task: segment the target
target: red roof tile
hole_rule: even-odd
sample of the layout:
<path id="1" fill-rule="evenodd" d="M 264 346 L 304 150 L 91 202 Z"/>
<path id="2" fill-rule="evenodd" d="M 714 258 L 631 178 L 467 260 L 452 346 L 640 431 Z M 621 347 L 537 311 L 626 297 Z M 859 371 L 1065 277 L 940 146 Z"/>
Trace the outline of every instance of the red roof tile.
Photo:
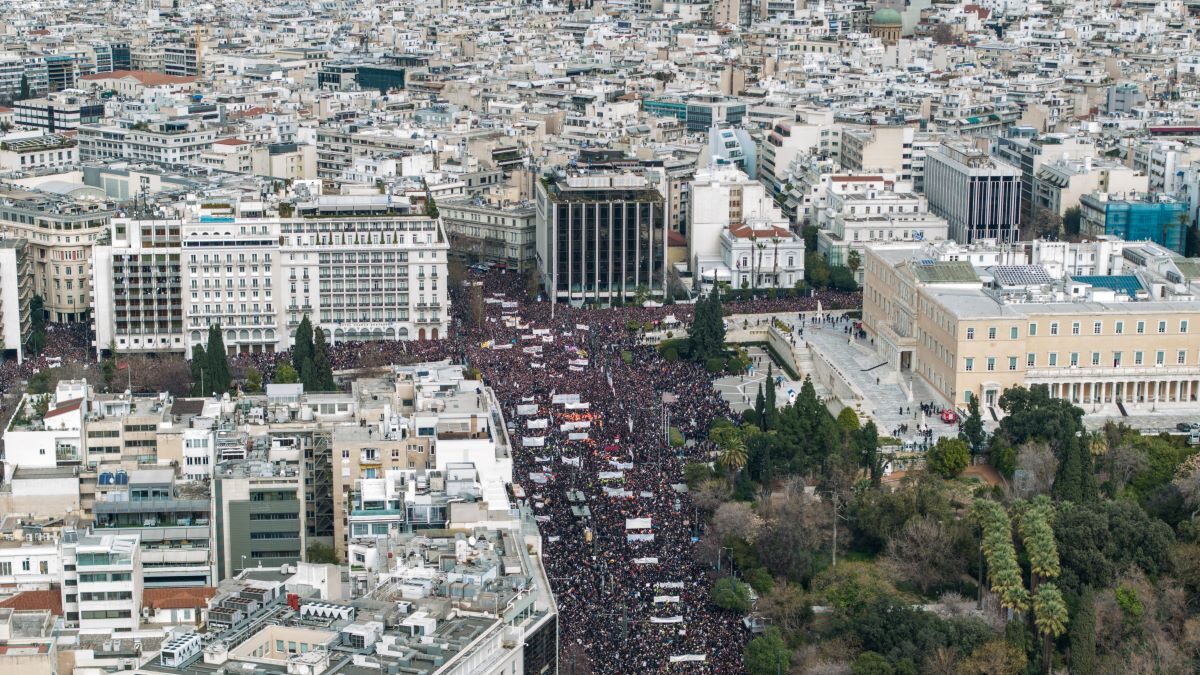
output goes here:
<path id="1" fill-rule="evenodd" d="M 99 73 L 83 76 L 82 80 L 89 81 L 111 79 L 121 79 L 132 76 L 145 86 L 158 86 L 174 84 L 187 84 L 195 81 L 196 77 L 175 76 L 151 71 L 135 70 L 120 70 L 109 72 Z"/>
<path id="2" fill-rule="evenodd" d="M 0 608 L 7 608 L 17 610 L 48 610 L 55 616 L 63 616 L 61 592 L 55 588 L 47 591 L 25 591 L 0 602 Z"/>
<path id="3" fill-rule="evenodd" d="M 734 237 L 741 238 L 748 238 L 751 236 L 756 236 L 760 238 L 768 238 L 774 236 L 785 238 L 791 237 L 792 232 L 786 228 L 774 227 L 755 229 L 743 223 L 729 226 L 731 233 Z"/>
<path id="4" fill-rule="evenodd" d="M 83 398 L 66 401 L 64 402 L 54 409 L 47 411 L 43 417 L 46 418 L 52 417 L 74 411 L 79 409 L 83 402 Z"/>
<path id="5" fill-rule="evenodd" d="M 218 140 L 213 143 L 217 145 L 238 146 L 250 144 L 250 142 L 242 139 L 234 138 L 227 138 L 225 139 Z"/>

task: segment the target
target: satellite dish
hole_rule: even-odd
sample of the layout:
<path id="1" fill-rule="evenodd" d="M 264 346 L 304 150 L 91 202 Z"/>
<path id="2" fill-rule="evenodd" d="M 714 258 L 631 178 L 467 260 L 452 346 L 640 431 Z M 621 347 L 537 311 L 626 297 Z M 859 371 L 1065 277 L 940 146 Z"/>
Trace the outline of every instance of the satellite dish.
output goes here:
<path id="1" fill-rule="evenodd" d="M 476 538 L 473 536 L 469 536 L 467 541 L 469 546 L 474 547 L 476 544 Z"/>

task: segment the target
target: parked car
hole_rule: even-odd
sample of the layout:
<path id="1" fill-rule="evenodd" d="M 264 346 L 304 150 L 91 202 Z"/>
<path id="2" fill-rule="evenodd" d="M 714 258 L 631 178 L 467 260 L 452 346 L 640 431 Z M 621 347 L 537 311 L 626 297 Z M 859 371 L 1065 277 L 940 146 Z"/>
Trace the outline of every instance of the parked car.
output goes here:
<path id="1" fill-rule="evenodd" d="M 1200 428 L 1200 423 L 1180 422 L 1176 427 L 1178 431 L 1185 432 L 1189 432 L 1198 428 Z"/>

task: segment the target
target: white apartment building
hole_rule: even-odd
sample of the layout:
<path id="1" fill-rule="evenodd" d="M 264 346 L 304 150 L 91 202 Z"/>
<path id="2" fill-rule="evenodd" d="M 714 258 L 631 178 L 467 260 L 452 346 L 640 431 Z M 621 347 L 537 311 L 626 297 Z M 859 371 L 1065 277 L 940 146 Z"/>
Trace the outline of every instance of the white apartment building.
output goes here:
<path id="1" fill-rule="evenodd" d="M 1071 207 L 1079 207 L 1080 199 L 1085 195 L 1097 192 L 1112 193 L 1143 193 L 1148 190 L 1149 180 L 1145 173 L 1115 162 L 1099 161 L 1087 157 L 1080 160 L 1061 159 L 1043 163 L 1034 176 L 1033 193 L 1033 207 L 1047 209 L 1061 216 Z"/>
<path id="2" fill-rule="evenodd" d="M 262 203 L 212 203 L 180 220 L 119 220 L 112 225 L 112 243 L 98 248 L 95 309 L 97 346 L 103 350 L 113 343 L 118 351 L 182 351 L 190 356 L 193 347 L 207 343 L 209 326 L 221 325 L 228 353 L 268 353 L 289 349 L 295 328 L 305 315 L 323 328 L 330 343 L 353 340 L 440 339 L 449 326 L 446 268 L 449 245 L 440 222 L 412 212 L 406 203 L 391 203 L 386 195 L 323 197 L 299 205 L 286 217 L 269 214 Z"/>
<path id="3" fill-rule="evenodd" d="M 0 352 L 14 356 L 19 362 L 23 360 L 25 344 L 30 334 L 31 324 L 29 305 L 32 295 L 32 282 L 26 242 L 24 240 L 0 238 Z"/>
<path id="4" fill-rule="evenodd" d="M 855 269 L 857 281 L 861 282 L 862 266 L 849 265 L 852 252 L 857 252 L 860 261 L 864 259 L 863 248 L 872 243 L 906 241 L 934 241 L 947 239 L 948 225 L 945 219 L 929 212 L 928 204 L 923 195 L 889 190 L 831 192 L 828 206 L 822 213 L 823 220 L 818 235 L 818 250 L 828 261 L 831 266 L 849 266 Z"/>
<path id="5" fill-rule="evenodd" d="M 75 141 L 60 134 L 49 134 L 42 136 L 0 142 L 0 171 L 30 171 L 38 169 L 64 169 L 78 164 L 78 153 Z"/>
<path id="6" fill-rule="evenodd" d="M 7 591 L 48 590 L 55 584 L 60 583 L 62 570 L 58 546 L 54 541 L 39 541 L 45 535 L 29 534 L 30 541 L 8 541 L 0 542 L 0 589 Z"/>
<path id="7" fill-rule="evenodd" d="M 181 222 L 177 220 L 144 220 L 121 218 L 113 221 L 108 240 L 92 248 L 93 296 L 92 315 L 95 338 L 94 346 L 100 351 L 114 346 L 120 352 L 182 351 L 184 342 L 180 235 Z"/>
<path id="8" fill-rule="evenodd" d="M 9 420 L 4 434 L 5 448 L 4 464 L 15 467 L 48 468 L 79 463 L 82 456 L 82 431 L 88 396 L 88 386 L 85 380 L 65 380 L 58 383 L 55 393 L 49 396 L 44 414 L 38 413 L 38 403 L 34 395 L 26 394 L 22 400 L 23 408 Z"/>
<path id="9" fill-rule="evenodd" d="M 198 121 L 184 119 L 160 122 L 122 125 L 88 124 L 80 126 L 77 131 L 77 138 L 81 160 L 123 159 L 149 161 L 165 164 L 200 164 L 200 157 L 210 150 L 217 137 L 217 130 L 203 127 Z"/>
<path id="10" fill-rule="evenodd" d="M 1131 149 L 1131 163 L 1133 168 L 1146 174 L 1149 178 L 1150 189 L 1173 194 L 1182 186 L 1180 173 L 1188 166 L 1200 159 L 1200 146 L 1179 141 L 1165 140 L 1149 140 L 1140 142 Z"/>
<path id="11" fill-rule="evenodd" d="M 62 578 L 63 610 L 68 625 L 82 629 L 99 629 L 123 631 L 134 631 L 138 629 L 141 618 L 143 579 L 139 536 L 135 534 L 107 534 L 95 536 L 67 530 L 60 541 L 60 557 L 63 568 Z"/>

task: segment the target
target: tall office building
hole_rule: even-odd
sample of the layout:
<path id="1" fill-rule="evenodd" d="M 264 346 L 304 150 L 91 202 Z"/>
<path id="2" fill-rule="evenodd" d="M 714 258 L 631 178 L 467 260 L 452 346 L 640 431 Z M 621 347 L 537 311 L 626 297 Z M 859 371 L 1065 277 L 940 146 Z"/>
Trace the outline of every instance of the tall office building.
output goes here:
<path id="1" fill-rule="evenodd" d="M 962 142 L 948 142 L 927 152 L 924 184 L 931 211 L 948 220 L 950 237 L 963 245 L 978 239 L 993 239 L 1003 242 L 1018 242 L 1021 213 L 1021 170 L 991 157 L 984 152 Z"/>
<path id="2" fill-rule="evenodd" d="M 277 567 L 298 562 L 303 557 L 306 545 L 304 479 L 296 465 L 267 461 L 265 456 L 225 462 L 217 466 L 213 482 L 214 548 L 217 578 L 225 579 L 253 567 Z"/>
<path id="3" fill-rule="evenodd" d="M 654 297 L 663 297 L 666 286 L 666 257 L 667 241 L 661 193 L 643 176 L 633 174 L 571 175 L 558 174 L 546 177 L 537 185 L 537 245 L 539 266 L 545 288 L 555 300 L 576 303 L 632 300 L 641 288 Z"/>

